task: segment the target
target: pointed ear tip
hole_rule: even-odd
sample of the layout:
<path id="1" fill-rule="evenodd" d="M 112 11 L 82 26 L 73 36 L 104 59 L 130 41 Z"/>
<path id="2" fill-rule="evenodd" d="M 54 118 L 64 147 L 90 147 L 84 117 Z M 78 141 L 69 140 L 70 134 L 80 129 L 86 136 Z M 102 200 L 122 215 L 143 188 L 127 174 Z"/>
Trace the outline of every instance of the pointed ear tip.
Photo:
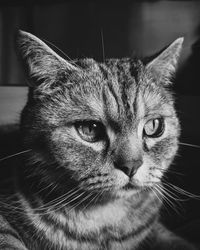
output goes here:
<path id="1" fill-rule="evenodd" d="M 15 32 L 15 41 L 17 41 L 24 37 L 28 35 L 28 32 L 22 31 L 24 30 L 17 29 Z"/>
<path id="2" fill-rule="evenodd" d="M 35 36 L 28 32 L 20 29 L 18 29 L 17 31 L 16 29 L 15 36 L 17 39 L 22 38 L 31 38 L 35 37 Z"/>
<path id="3" fill-rule="evenodd" d="M 20 29 L 18 31 L 19 36 L 20 35 L 27 35 L 28 33 L 27 32 Z"/>
<path id="4" fill-rule="evenodd" d="M 173 42 L 180 45 L 181 47 L 184 41 L 184 37 L 180 37 L 178 38 Z"/>

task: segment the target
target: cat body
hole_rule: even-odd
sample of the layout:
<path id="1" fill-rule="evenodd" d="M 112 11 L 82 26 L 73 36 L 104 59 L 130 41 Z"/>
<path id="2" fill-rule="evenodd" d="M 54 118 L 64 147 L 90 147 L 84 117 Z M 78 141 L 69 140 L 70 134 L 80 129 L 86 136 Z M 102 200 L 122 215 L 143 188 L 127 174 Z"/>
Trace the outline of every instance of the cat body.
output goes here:
<path id="1" fill-rule="evenodd" d="M 86 212 L 78 211 L 80 212 L 69 211 L 65 209 L 62 211 L 46 212 L 45 215 L 38 215 L 23 197 L 18 198 L 23 203 L 22 207 L 24 210 L 24 216 L 19 216 L 19 213 L 12 212 L 7 220 L 11 224 L 16 223 L 12 226 L 21 225 L 17 230 L 19 240 L 21 235 L 23 235 L 23 241 L 26 247 L 18 249 L 138 249 L 139 245 L 144 244 L 144 240 L 146 241 L 152 233 L 153 228 L 157 220 L 158 212 L 158 207 L 156 207 L 155 198 L 149 197 L 143 206 L 142 206 L 137 203 L 133 205 L 133 202 L 129 201 L 117 201 L 104 206 L 98 206 L 94 209 L 90 209 Z M 134 209 L 140 206 L 137 212 L 133 213 Z M 146 206 L 148 203 L 149 207 Z"/>
<path id="2" fill-rule="evenodd" d="M 1 196 L 1 209 L 0 249 L 19 249 L 38 250 L 42 249 L 63 250 L 82 250 L 87 249 L 96 250 L 107 249 L 112 250 L 163 249 L 195 249 L 192 245 L 172 233 L 159 223 L 159 210 L 162 204 L 162 176 L 173 160 L 178 148 L 178 140 L 180 128 L 174 107 L 172 94 L 169 89 L 170 79 L 175 70 L 183 39 L 178 39 L 152 61 L 146 64 L 139 60 L 127 58 L 121 59 L 109 59 L 102 63 L 98 63 L 92 59 L 82 59 L 72 62 L 64 60 L 39 39 L 28 33 L 20 31 L 17 36 L 16 42 L 19 54 L 26 70 L 30 87 L 27 103 L 22 113 L 20 126 L 25 152 L 18 160 L 11 163 L 16 165 L 13 185 L 8 193 Z"/>

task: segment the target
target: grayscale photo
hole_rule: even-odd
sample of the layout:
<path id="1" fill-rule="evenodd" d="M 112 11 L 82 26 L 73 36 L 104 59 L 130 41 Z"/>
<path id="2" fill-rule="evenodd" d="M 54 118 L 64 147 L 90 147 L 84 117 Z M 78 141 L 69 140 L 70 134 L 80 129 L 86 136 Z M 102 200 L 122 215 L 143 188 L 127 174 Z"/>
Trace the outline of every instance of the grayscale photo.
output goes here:
<path id="1" fill-rule="evenodd" d="M 200 250 L 200 59 L 200 1 L 178 0 L 121 1 L 89 0 L 0 0 L 0 250 Z"/>

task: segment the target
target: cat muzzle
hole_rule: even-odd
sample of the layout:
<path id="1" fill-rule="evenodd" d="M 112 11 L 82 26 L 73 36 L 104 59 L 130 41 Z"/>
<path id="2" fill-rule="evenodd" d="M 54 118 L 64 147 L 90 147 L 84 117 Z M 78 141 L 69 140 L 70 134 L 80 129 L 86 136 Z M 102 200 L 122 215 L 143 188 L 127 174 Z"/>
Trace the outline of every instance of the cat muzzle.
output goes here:
<path id="1" fill-rule="evenodd" d="M 132 178 L 136 173 L 139 168 L 143 163 L 143 160 L 141 159 L 134 160 L 136 159 L 124 162 L 121 162 L 115 163 L 115 167 L 118 169 L 119 169 L 125 173 L 128 177 Z"/>

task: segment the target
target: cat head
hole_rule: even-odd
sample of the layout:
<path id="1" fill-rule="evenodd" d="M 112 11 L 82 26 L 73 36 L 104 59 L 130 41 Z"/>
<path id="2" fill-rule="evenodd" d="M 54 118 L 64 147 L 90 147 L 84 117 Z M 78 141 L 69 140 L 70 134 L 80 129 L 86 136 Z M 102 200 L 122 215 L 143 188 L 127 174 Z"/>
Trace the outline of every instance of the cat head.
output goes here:
<path id="1" fill-rule="evenodd" d="M 53 184 L 61 190 L 67 191 L 72 185 L 88 192 L 101 192 L 115 196 L 124 196 L 132 194 L 136 190 L 152 186 L 161 181 L 163 174 L 168 168 L 176 153 L 178 145 L 179 124 L 174 107 L 172 94 L 169 90 L 170 80 L 176 68 L 183 41 L 183 38 L 179 38 L 149 63 L 145 64 L 141 61 L 129 58 L 117 59 L 109 59 L 101 64 L 92 59 L 82 59 L 71 61 L 63 59 L 42 41 L 36 37 L 26 32 L 19 31 L 16 42 L 18 52 L 26 70 L 28 83 L 30 87 L 28 100 L 21 116 L 21 126 L 24 136 L 25 145 L 32 149 L 29 164 L 29 175 L 35 175 L 44 182 Z"/>

